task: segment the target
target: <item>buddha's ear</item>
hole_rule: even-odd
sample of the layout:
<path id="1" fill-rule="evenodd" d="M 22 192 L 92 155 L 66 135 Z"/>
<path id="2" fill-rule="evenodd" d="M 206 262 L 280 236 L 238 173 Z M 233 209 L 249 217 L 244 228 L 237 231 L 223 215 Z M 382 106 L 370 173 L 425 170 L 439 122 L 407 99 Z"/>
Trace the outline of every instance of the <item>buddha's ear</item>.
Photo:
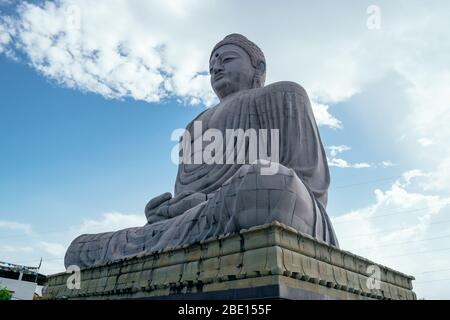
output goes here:
<path id="1" fill-rule="evenodd" d="M 259 61 L 256 68 L 256 72 L 260 75 L 264 75 L 266 71 L 266 65 L 264 61 Z"/>
<path id="2" fill-rule="evenodd" d="M 253 87 L 260 87 L 264 86 L 265 80 L 266 69 L 266 65 L 264 61 L 259 61 L 256 67 L 255 68 L 255 74 L 253 83 Z"/>

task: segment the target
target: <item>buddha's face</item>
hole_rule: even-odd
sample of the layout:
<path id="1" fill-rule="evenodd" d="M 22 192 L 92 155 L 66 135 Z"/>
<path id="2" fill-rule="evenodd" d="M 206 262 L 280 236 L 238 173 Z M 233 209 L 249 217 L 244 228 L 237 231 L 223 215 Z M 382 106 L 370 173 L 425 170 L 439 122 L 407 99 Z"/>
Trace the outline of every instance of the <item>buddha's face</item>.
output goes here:
<path id="1" fill-rule="evenodd" d="M 212 87 L 220 100 L 228 95 L 242 90 L 251 89 L 253 86 L 253 80 L 255 76 L 255 69 L 251 62 L 250 56 L 243 49 L 238 46 L 230 44 L 226 44 L 216 49 L 211 56 L 210 65 L 210 79 Z"/>

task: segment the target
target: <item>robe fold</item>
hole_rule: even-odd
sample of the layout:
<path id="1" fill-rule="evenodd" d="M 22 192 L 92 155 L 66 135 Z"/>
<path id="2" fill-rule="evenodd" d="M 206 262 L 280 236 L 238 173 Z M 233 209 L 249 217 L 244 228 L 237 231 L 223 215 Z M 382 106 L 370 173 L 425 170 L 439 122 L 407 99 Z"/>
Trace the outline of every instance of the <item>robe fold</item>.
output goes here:
<path id="1" fill-rule="evenodd" d="M 223 159 L 225 163 L 228 155 L 226 147 L 227 143 L 236 143 L 225 139 L 227 129 L 256 129 L 267 129 L 270 141 L 270 130 L 279 129 L 279 169 L 274 175 L 261 175 L 262 162 L 239 164 L 193 164 L 183 163 L 179 165 L 175 188 L 175 195 L 185 191 L 204 193 L 207 200 L 192 207 L 180 215 L 140 227 L 130 228 L 118 231 L 98 234 L 81 235 L 72 242 L 66 254 L 65 265 L 77 265 L 82 268 L 88 267 L 127 257 L 195 243 L 206 239 L 275 221 L 285 224 L 334 246 L 338 244 L 332 225 L 326 212 L 327 192 L 330 180 L 328 164 L 308 96 L 301 86 L 292 82 L 278 82 L 264 87 L 237 92 L 223 99 L 217 106 L 207 109 L 194 119 L 187 127 L 191 137 L 191 152 L 194 154 L 196 139 L 203 139 L 194 129 L 194 121 L 202 121 L 202 133 L 211 128 L 220 130 L 224 136 Z M 267 142 L 269 156 L 272 151 L 271 142 Z M 209 142 L 201 141 L 203 149 Z M 248 150 L 245 150 L 246 160 L 248 160 Z"/>

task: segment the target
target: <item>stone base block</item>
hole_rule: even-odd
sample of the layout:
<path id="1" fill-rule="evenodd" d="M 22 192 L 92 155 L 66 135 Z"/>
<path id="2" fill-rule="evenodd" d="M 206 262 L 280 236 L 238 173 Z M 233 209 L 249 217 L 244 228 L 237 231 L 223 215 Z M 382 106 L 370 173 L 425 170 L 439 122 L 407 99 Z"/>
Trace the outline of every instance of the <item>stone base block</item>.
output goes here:
<path id="1" fill-rule="evenodd" d="M 416 296 L 412 289 L 412 277 L 324 243 L 284 225 L 275 222 L 270 224 L 243 230 L 238 234 L 226 235 L 188 246 L 166 250 L 142 256 L 136 256 L 87 269 L 81 270 L 79 289 L 70 289 L 67 285 L 74 277 L 66 272 L 50 276 L 44 295 L 44 299 L 268 299 L 345 299 L 386 299 L 415 300 Z"/>

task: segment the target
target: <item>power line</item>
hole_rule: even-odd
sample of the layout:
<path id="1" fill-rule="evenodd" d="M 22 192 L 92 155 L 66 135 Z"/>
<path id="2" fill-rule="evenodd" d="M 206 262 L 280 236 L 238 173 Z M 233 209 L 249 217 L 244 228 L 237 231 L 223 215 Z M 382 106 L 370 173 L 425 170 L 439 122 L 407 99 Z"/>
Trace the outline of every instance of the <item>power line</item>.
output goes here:
<path id="1" fill-rule="evenodd" d="M 368 236 L 377 234 L 390 232 L 393 231 L 405 229 L 405 227 L 395 227 L 397 228 L 382 229 L 378 231 L 370 233 L 363 234 L 359 234 L 347 236 L 339 236 L 339 239 L 343 239 L 356 238 Z M 442 224 L 450 222 L 450 219 L 445 219 L 447 220 L 442 220 L 433 222 L 426 224 L 429 225 Z"/>
<path id="2" fill-rule="evenodd" d="M 431 250 L 424 251 L 414 252 L 404 254 L 394 255 L 378 257 L 381 259 L 384 258 L 390 258 L 401 257 L 408 256 L 412 255 L 425 254 L 433 252 L 439 252 L 446 251 L 450 250 L 450 248 L 445 248 L 441 249 Z"/>
<path id="3" fill-rule="evenodd" d="M 348 249 L 351 251 L 367 250 L 372 249 L 376 249 L 380 248 L 407 244 L 433 240 L 445 238 L 449 238 L 450 236 L 450 235 L 445 235 L 441 236 L 422 239 L 409 241 L 398 243 L 396 243 L 384 245 L 369 247 L 358 248 Z"/>
<path id="4" fill-rule="evenodd" d="M 414 282 L 414 285 L 428 283 L 432 282 L 436 282 L 449 281 L 450 279 L 450 278 L 446 278 L 444 279 L 439 279 L 429 280 Z"/>
<path id="5" fill-rule="evenodd" d="M 350 222 L 358 220 L 366 220 L 379 218 L 383 217 L 396 215 L 415 212 L 422 211 L 432 208 L 443 206 L 444 207 L 450 204 L 450 202 L 445 202 L 442 204 L 426 207 L 415 209 L 396 211 L 390 211 L 389 213 L 381 215 L 377 215 L 372 217 L 362 218 L 351 218 L 344 221 L 333 222 L 333 225 L 336 225 Z M 62 233 L 73 232 L 70 230 L 64 230 L 58 229 L 60 230 L 42 230 L 38 232 L 40 233 L 44 233 L 48 234 L 55 233 Z M 13 235 L 1 236 L 0 239 L 4 239 L 6 238 L 26 236 L 26 235 L 18 234 Z M 38 235 L 27 235 L 29 236 L 40 236 Z M 446 221 L 450 221 L 450 220 L 443 220 Z"/>
<path id="6" fill-rule="evenodd" d="M 397 211 L 391 211 L 391 213 L 365 218 L 352 218 L 345 221 L 337 222 L 333 222 L 333 224 L 338 224 L 347 223 L 356 220 L 366 220 L 395 215 L 413 212 L 422 211 L 427 209 L 442 206 L 440 205 L 436 205 L 429 207 L 409 210 Z M 371 180 L 354 184 L 344 185 L 338 186 L 333 188 L 344 188 L 362 185 L 365 184 L 375 182 L 393 180 L 403 176 L 397 176 L 395 177 Z M 59 229 L 57 230 L 42 230 L 38 233 L 63 233 L 69 230 L 63 230 Z M 22 234 L 11 234 L 13 235 L 1 236 L 0 239 L 26 236 Z M 444 206 L 450 204 L 450 202 L 445 202 L 441 205 Z M 27 235 L 30 236 L 39 236 L 37 235 Z"/>
<path id="7" fill-rule="evenodd" d="M 337 187 L 331 187 L 331 189 L 338 189 L 354 187 L 366 184 L 375 183 L 373 182 L 390 181 L 395 180 L 402 177 L 403 176 L 396 176 L 394 177 L 386 178 L 371 180 L 364 181 L 357 183 L 345 185 L 335 186 Z"/>
<path id="8" fill-rule="evenodd" d="M 404 229 L 404 227 L 399 227 L 401 228 L 396 228 L 382 229 L 378 231 L 370 233 L 345 236 L 340 235 L 339 237 L 340 239 L 345 238 L 347 239 L 352 238 L 366 237 L 367 236 L 383 233 L 386 233 L 392 231 Z M 36 236 L 40 236 L 37 234 L 33 235 L 15 234 L 14 235 L 0 236 L 0 239 L 4 239 L 9 238 L 30 236 L 28 237 Z M 362 220 L 379 217 L 388 216 L 386 215 L 380 215 L 380 216 L 365 218 L 357 218 L 340 222 L 334 222 L 333 225 L 338 224 L 349 222 L 355 220 Z M 55 233 L 64 233 L 68 230 L 63 230 L 42 230 L 38 232 L 43 233 L 50 234 Z M 428 223 L 428 225 L 432 225 L 446 223 L 450 222 L 450 218 L 445 220 L 442 220 L 434 222 Z M 391 211 L 392 214 L 388 214 L 390 215 L 406 213 L 412 211 Z M 420 209 L 413 209 L 418 211 L 428 209 L 426 208 L 422 208 Z"/>
<path id="9" fill-rule="evenodd" d="M 444 207 L 450 204 L 450 202 L 444 202 L 444 203 L 427 207 L 416 209 L 405 210 L 399 211 L 391 211 L 391 212 L 387 214 L 379 215 L 363 218 L 357 217 L 359 218 L 350 218 L 344 221 L 341 221 L 333 222 L 333 225 L 336 225 L 351 222 L 357 220 L 367 220 L 396 215 L 408 213 L 412 213 L 420 211 L 428 210 L 431 208 L 439 207 L 443 206 Z"/>
<path id="10" fill-rule="evenodd" d="M 18 264 L 24 264 L 31 263 L 37 261 L 39 261 L 41 258 L 36 258 L 38 259 L 28 260 L 21 260 L 15 263 Z M 64 258 L 45 258 L 46 257 L 42 258 L 42 263 L 48 262 L 46 261 L 51 261 L 64 260 Z"/>
<path id="11" fill-rule="evenodd" d="M 441 272 L 450 271 L 450 269 L 441 269 L 439 270 L 434 270 L 417 273 L 414 274 L 421 274 L 436 273 Z"/>
<path id="12" fill-rule="evenodd" d="M 441 249 L 429 251 L 425 251 L 412 253 L 404 254 L 405 255 L 387 256 L 381 257 L 379 258 L 384 258 L 400 256 L 405 256 L 424 253 L 434 252 L 441 251 L 450 250 L 450 248 L 443 248 L 445 249 Z M 416 275 L 445 272 L 446 271 L 450 271 L 450 269 L 441 269 L 437 270 L 433 270 L 425 271 L 418 273 L 413 273 Z M 414 284 L 418 284 L 422 283 L 438 281 L 445 281 L 448 279 L 442 279 L 438 280 L 428 280 L 416 282 L 414 282 Z M 64 260 L 64 258 L 45 258 L 44 257 L 43 262 L 50 261 Z M 35 261 L 39 259 L 35 259 L 33 260 L 23 261 L 17 263 L 29 263 Z"/>

